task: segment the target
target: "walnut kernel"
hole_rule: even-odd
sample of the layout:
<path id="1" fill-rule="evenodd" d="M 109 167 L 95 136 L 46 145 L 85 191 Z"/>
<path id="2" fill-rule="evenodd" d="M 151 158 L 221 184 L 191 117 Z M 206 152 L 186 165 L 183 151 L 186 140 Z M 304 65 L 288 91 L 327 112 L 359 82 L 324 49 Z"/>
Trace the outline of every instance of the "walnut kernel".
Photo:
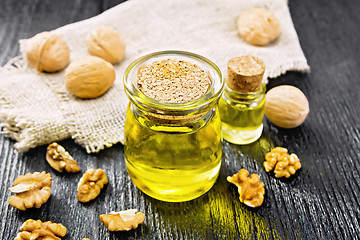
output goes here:
<path id="1" fill-rule="evenodd" d="M 263 182 L 259 182 L 259 175 L 255 174 L 252 174 L 249 178 L 249 172 L 245 169 L 241 169 L 239 172 L 230 177 L 230 176 L 227 177 L 227 181 L 231 183 L 232 183 L 238 187 L 240 202 L 242 202 L 248 206 L 251 207 L 258 207 L 262 205 L 264 198 L 265 190 Z"/>
<path id="2" fill-rule="evenodd" d="M 39 239 L 56 240 L 60 240 L 62 239 L 56 236 L 64 237 L 65 236 L 67 231 L 66 227 L 61 224 L 53 223 L 49 221 L 45 222 L 38 220 L 29 219 L 24 222 L 20 228 L 20 232 L 16 236 L 15 240 L 32 240 Z"/>
<path id="3" fill-rule="evenodd" d="M 81 171 L 80 170 L 80 168 L 77 163 L 69 153 L 62 146 L 55 142 L 52 142 L 47 148 L 46 159 L 50 165 L 51 167 L 60 172 L 63 172 L 64 168 L 66 170 L 65 171 L 73 173 Z"/>
<path id="4" fill-rule="evenodd" d="M 100 221 L 104 223 L 105 227 L 109 229 L 111 231 L 126 231 L 137 228 L 139 224 L 143 223 L 145 219 L 145 215 L 141 212 L 138 212 L 137 209 L 131 209 L 127 210 L 118 212 L 110 212 L 109 215 L 104 214 L 100 215 Z"/>
<path id="5" fill-rule="evenodd" d="M 100 193 L 100 192 L 104 185 L 108 183 L 108 180 L 105 172 L 101 169 L 88 169 L 83 175 L 80 180 L 78 184 L 78 190 L 77 199 L 81 202 L 88 202 L 96 198 Z"/>
<path id="6" fill-rule="evenodd" d="M 271 150 L 271 152 L 267 153 L 265 156 L 265 160 L 263 164 L 266 172 L 273 170 L 278 161 L 282 161 L 283 159 L 284 158 L 288 156 L 288 150 L 285 148 L 280 147 L 276 147 Z"/>
<path id="7" fill-rule="evenodd" d="M 52 179 L 50 174 L 44 171 L 40 173 L 35 171 L 33 174 L 29 173 L 17 177 L 13 184 L 15 186 L 8 189 L 12 192 L 17 194 L 10 196 L 9 200 L 9 204 L 14 207 L 20 210 L 25 210 L 32 207 L 39 208 L 42 204 L 46 203 L 50 196 L 51 184 Z"/>
<path id="8" fill-rule="evenodd" d="M 296 173 L 297 170 L 301 168 L 301 164 L 299 159 L 296 154 L 292 153 L 291 155 L 288 154 L 288 150 L 285 148 L 279 147 L 273 148 L 270 152 L 266 154 L 264 163 L 265 171 L 268 172 L 274 169 L 275 166 L 274 174 L 275 173 L 275 178 L 279 178 L 283 177 L 288 178 L 292 175 Z"/>

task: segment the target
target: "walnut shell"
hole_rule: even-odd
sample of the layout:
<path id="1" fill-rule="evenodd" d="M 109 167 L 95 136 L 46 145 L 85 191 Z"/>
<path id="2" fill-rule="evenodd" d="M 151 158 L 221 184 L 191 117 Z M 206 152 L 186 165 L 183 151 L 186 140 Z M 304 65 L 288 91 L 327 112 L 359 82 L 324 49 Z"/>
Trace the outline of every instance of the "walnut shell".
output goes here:
<path id="1" fill-rule="evenodd" d="M 24 48 L 28 62 L 33 66 L 40 72 L 53 72 L 60 71 L 68 65 L 70 56 L 70 51 L 68 46 L 66 42 L 58 35 L 52 32 L 42 32 L 29 39 Z"/>
<path id="2" fill-rule="evenodd" d="M 120 62 L 124 58 L 125 52 L 126 44 L 117 31 L 110 27 L 98 27 L 93 31 L 89 33 L 86 39 L 86 43 L 88 48 L 88 51 L 91 55 L 99 57 L 113 64 Z"/>
<path id="3" fill-rule="evenodd" d="M 301 90 L 295 87 L 288 85 L 283 85 L 273 88 L 267 92 L 266 96 L 265 107 L 265 114 L 268 119 L 274 124 L 279 127 L 286 128 L 294 128 L 302 124 L 305 120 L 309 112 L 309 105 L 308 101 L 306 97 Z"/>
<path id="4" fill-rule="evenodd" d="M 244 14 L 240 15 L 237 21 L 237 26 L 239 34 L 247 43 L 258 46 L 264 46 L 268 44 L 279 36 L 280 32 L 280 27 L 279 22 L 275 15 L 270 11 L 266 9 L 260 8 L 254 8 L 247 10 Z"/>
<path id="5" fill-rule="evenodd" d="M 95 98 L 100 96 L 106 92 L 110 88 L 114 81 L 116 77 L 114 67 L 108 62 L 100 58 L 92 56 L 88 56 L 77 60 L 71 63 L 66 70 L 65 75 L 65 84 L 68 91 L 74 95 L 81 98 Z"/>

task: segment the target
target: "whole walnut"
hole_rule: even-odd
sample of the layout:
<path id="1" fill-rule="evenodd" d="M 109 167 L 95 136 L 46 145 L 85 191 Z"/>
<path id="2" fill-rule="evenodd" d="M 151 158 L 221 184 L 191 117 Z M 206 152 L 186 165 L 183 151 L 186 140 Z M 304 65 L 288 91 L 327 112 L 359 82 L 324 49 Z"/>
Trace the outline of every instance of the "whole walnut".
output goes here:
<path id="1" fill-rule="evenodd" d="M 26 41 L 24 43 L 22 47 L 26 54 L 27 59 L 30 64 L 35 67 L 38 71 L 43 72 L 53 72 L 60 71 L 68 65 L 70 56 L 70 51 L 68 46 L 66 42 L 58 35 L 52 32 L 43 32 L 38 34 Z"/>
<path id="2" fill-rule="evenodd" d="M 305 120 L 309 112 L 309 105 L 308 101 L 306 97 L 301 90 L 293 86 L 287 85 L 283 85 L 270 89 L 266 94 L 266 98 L 264 110 L 266 116 L 271 122 L 277 126 L 284 128 L 294 128 L 302 124 Z"/>
<path id="3" fill-rule="evenodd" d="M 68 91 L 74 95 L 81 98 L 95 98 L 100 96 L 106 92 L 110 88 L 114 81 L 116 77 L 115 71 L 113 66 L 108 62 L 100 58 L 92 56 L 88 56 L 77 60 L 71 63 L 68 67 L 65 72 L 65 84 Z"/>
<path id="4" fill-rule="evenodd" d="M 88 51 L 91 55 L 99 57 L 113 64 L 120 62 L 124 58 L 125 52 L 126 44 L 117 31 L 110 27 L 98 27 L 93 31 L 89 33 L 86 39 L 86 43 L 88 48 Z"/>
<path id="5" fill-rule="evenodd" d="M 275 15 L 270 11 L 266 9 L 262 8 L 253 8 L 248 10 L 244 14 L 240 15 L 237 21 L 237 25 L 238 31 L 241 37 L 243 37 L 246 42 L 250 44 L 260 46 L 264 46 L 268 44 L 279 36 L 280 31 L 280 27 L 279 22 Z"/>

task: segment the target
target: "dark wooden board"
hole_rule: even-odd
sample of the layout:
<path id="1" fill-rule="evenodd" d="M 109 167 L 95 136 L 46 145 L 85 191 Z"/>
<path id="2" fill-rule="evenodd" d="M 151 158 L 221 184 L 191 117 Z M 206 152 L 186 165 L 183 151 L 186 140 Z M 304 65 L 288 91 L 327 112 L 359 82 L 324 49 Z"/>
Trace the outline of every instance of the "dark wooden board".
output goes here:
<path id="1" fill-rule="evenodd" d="M 357 25 L 360 21 L 360 5 L 357 0 L 309 1 L 290 0 L 289 5 L 295 26 L 303 49 L 311 67 L 311 74 L 290 73 L 269 82 L 268 89 L 281 84 L 289 84 L 299 87 L 309 99 L 311 112 L 304 124 L 297 128 L 289 130 L 278 128 L 265 119 L 263 136 L 256 142 L 246 146 L 237 146 L 224 142 L 224 151 L 221 172 L 216 184 L 207 194 L 193 201 L 182 203 L 164 203 L 146 196 L 133 185 L 126 172 L 122 145 L 118 144 L 97 154 L 88 154 L 70 139 L 61 142 L 79 163 L 83 171 L 88 168 L 103 168 L 108 175 L 109 183 L 97 199 L 87 204 L 81 204 L 76 199 L 76 185 L 82 174 L 61 174 L 52 170 L 45 160 L 45 146 L 34 149 L 26 153 L 13 152 L 14 142 L 0 134 L 0 239 L 14 239 L 21 224 L 28 218 L 47 220 L 64 224 L 68 229 L 68 234 L 62 239 L 81 239 L 85 237 L 96 239 L 359 239 L 360 233 L 360 102 L 359 98 L 360 60 L 360 29 Z M 58 1 L 34 0 L 0 0 L 0 65 L 19 54 L 18 39 L 30 37 L 39 32 L 56 28 L 69 23 L 92 17 L 122 1 L 92 0 Z M 22 212 L 10 207 L 7 201 L 11 193 L 7 189 L 18 175 L 43 170 L 50 172 L 53 178 L 52 196 L 40 209 L 32 209 Z M 236 172 L 241 168 L 246 168 L 252 173 L 258 173 L 266 188 L 264 205 L 257 209 L 250 209 L 239 202 L 237 188 L 226 182 L 226 177 Z M 294 176 L 287 180 L 280 180 L 265 172 L 262 166 L 265 153 L 273 146 L 284 146 L 299 156 L 302 162 L 302 169 Z M 99 215 L 113 210 L 117 211 L 135 207 L 145 213 L 147 219 L 138 229 L 127 232 L 110 233 L 99 220 Z"/>

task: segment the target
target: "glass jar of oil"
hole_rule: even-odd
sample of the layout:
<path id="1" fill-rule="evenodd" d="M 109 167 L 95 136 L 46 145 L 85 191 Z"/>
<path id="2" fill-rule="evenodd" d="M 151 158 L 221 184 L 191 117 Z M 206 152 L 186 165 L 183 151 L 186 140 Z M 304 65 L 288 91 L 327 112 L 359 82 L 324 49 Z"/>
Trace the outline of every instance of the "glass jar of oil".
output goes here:
<path id="1" fill-rule="evenodd" d="M 146 55 L 133 62 L 127 69 L 124 76 L 125 91 L 130 101 L 126 114 L 124 151 L 127 170 L 132 181 L 138 188 L 151 197 L 164 201 L 175 202 L 187 201 L 199 197 L 210 189 L 217 179 L 221 163 L 222 145 L 221 121 L 217 106 L 224 84 L 220 71 L 216 65 L 206 58 L 192 53 L 180 51 L 165 51 Z M 188 102 L 176 103 L 164 103 L 147 96 L 140 91 L 137 84 L 137 73 L 146 65 L 159 59 L 180 59 L 198 65 L 209 74 L 211 82 L 205 94 L 198 98 Z"/>
<path id="2" fill-rule="evenodd" d="M 222 123 L 223 138 L 227 141 L 239 145 L 251 143 L 255 141 L 261 136 L 263 129 L 263 122 L 265 99 L 265 92 L 266 86 L 262 80 L 265 69 L 265 64 L 261 59 L 251 56 L 243 56 L 230 59 L 228 66 L 228 71 L 227 82 L 221 100 L 220 98 L 219 106 Z"/>
<path id="3" fill-rule="evenodd" d="M 224 139 L 235 144 L 248 144 L 254 142 L 261 136 L 263 129 L 263 122 L 265 98 L 265 83 L 258 91 L 248 93 L 244 93 L 233 91 L 227 85 L 225 87 L 223 95 L 219 102 L 220 113 L 222 121 L 222 130 Z"/>

